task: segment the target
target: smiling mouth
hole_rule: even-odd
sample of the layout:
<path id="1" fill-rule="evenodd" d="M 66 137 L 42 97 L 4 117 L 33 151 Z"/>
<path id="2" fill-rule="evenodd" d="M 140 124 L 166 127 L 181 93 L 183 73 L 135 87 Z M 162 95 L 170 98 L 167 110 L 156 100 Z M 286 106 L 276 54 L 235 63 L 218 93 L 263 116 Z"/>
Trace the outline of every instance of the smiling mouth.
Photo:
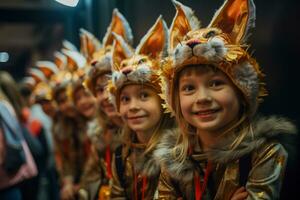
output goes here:
<path id="1" fill-rule="evenodd" d="M 84 107 L 83 106 L 84 110 L 89 110 L 93 108 L 95 106 L 91 105 L 88 105 Z"/>
<path id="2" fill-rule="evenodd" d="M 209 116 L 220 111 L 222 109 L 206 109 L 208 110 L 203 110 L 195 112 L 192 113 L 198 116 Z"/>
<path id="3" fill-rule="evenodd" d="M 128 120 L 134 120 L 146 117 L 146 115 L 142 116 L 139 116 L 127 117 Z"/>

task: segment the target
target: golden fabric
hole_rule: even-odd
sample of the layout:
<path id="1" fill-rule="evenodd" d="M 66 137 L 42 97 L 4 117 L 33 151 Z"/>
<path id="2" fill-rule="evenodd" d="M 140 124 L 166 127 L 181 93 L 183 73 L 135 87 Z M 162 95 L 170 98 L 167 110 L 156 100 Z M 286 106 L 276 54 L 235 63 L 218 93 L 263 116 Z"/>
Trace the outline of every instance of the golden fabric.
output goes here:
<path id="1" fill-rule="evenodd" d="M 287 160 L 287 153 L 281 144 L 273 142 L 264 145 L 259 149 L 251 153 L 251 157 L 252 165 L 246 185 L 246 189 L 249 194 L 246 200 L 271 199 L 279 199 L 279 193 L 284 173 Z M 216 167 L 214 171 L 217 175 L 216 179 L 220 179 L 220 183 L 216 185 L 216 194 L 213 198 L 206 194 L 204 199 L 225 200 L 230 200 L 232 195 L 239 187 L 239 160 L 230 163 L 225 166 L 225 171 L 218 175 L 218 173 L 223 167 Z M 177 199 L 186 193 L 185 199 L 194 200 L 194 189 L 193 179 L 189 182 L 184 183 L 181 181 L 172 177 L 167 171 L 162 170 L 160 177 L 158 188 L 159 192 L 159 199 L 164 200 L 170 200 Z"/>
<path id="2" fill-rule="evenodd" d="M 124 170 L 123 176 L 125 181 L 125 190 L 121 185 L 120 180 L 118 176 L 117 171 L 115 160 L 115 157 L 113 157 L 112 164 L 112 169 L 113 177 L 111 189 L 111 199 L 115 200 L 128 199 L 135 200 L 133 189 L 134 185 L 134 170 L 138 174 L 137 181 L 138 181 L 137 185 L 138 193 L 138 199 L 141 199 L 142 181 L 142 176 L 147 176 L 147 184 L 145 196 L 144 200 L 153 200 L 157 187 L 159 175 L 160 170 L 149 165 L 148 164 L 149 168 L 145 167 L 147 162 L 151 161 L 151 155 L 144 156 L 143 152 L 145 148 L 140 148 L 144 145 L 136 145 L 135 143 L 136 149 L 132 145 L 130 151 L 133 152 L 128 155 L 123 148 L 122 157 L 125 157 Z"/>

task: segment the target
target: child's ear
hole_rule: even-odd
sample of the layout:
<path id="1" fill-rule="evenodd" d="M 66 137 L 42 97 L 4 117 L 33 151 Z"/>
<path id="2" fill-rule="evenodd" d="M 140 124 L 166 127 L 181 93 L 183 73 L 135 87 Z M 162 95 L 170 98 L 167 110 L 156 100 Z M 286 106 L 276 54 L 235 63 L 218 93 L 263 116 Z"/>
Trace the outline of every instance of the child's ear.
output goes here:
<path id="1" fill-rule="evenodd" d="M 132 56 L 133 56 L 133 51 L 132 49 L 125 41 L 121 36 L 114 33 L 112 33 L 114 40 L 113 46 L 111 54 L 112 57 L 111 62 L 112 70 L 115 71 L 120 71 L 120 65 L 122 61 L 123 60 Z"/>
<path id="2" fill-rule="evenodd" d="M 164 20 L 163 20 L 161 16 L 160 16 L 155 23 L 141 40 L 140 44 L 137 46 L 136 50 L 136 54 L 141 54 L 146 55 L 152 58 L 156 59 L 158 59 L 162 52 L 165 56 L 167 54 L 168 34 L 168 29 Z"/>
<path id="3" fill-rule="evenodd" d="M 196 30 L 200 28 L 200 22 L 194 14 L 194 11 L 190 8 L 184 5 L 177 1 L 173 0 L 173 3 L 176 8 L 176 14 L 172 22 L 170 29 L 170 40 L 169 44 L 170 44 L 169 48 L 169 52 L 170 54 L 177 45 L 189 31 L 194 30 Z"/>
<path id="4" fill-rule="evenodd" d="M 113 44 L 113 41 L 114 39 L 112 34 L 113 32 L 121 36 L 130 44 L 134 43 L 133 42 L 133 38 L 131 29 L 129 25 L 129 24 L 125 18 L 118 10 L 119 9 L 114 9 L 113 12 L 112 16 L 112 20 L 103 39 L 103 43 L 104 47 L 108 46 Z"/>
<path id="5" fill-rule="evenodd" d="M 233 43 L 243 43 L 247 36 L 249 29 L 255 26 L 255 6 L 253 0 L 226 0 L 223 5 L 215 14 L 213 18 L 208 27 L 215 27 L 220 29 L 224 32 L 228 34 L 230 38 Z"/>

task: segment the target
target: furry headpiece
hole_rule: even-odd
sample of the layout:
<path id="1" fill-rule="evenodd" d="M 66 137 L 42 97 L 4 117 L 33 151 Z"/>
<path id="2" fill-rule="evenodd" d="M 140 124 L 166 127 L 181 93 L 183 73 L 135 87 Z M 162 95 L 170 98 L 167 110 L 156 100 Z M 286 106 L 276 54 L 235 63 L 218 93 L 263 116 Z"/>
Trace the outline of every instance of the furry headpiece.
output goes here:
<path id="1" fill-rule="evenodd" d="M 76 82 L 83 76 L 84 76 L 88 67 L 86 58 L 79 52 L 78 51 L 74 45 L 69 42 L 64 41 L 63 46 L 62 53 L 58 52 L 55 53 L 55 62 L 59 64 L 58 71 L 57 73 L 53 74 L 50 78 L 50 83 L 53 88 L 53 91 L 52 96 L 55 97 L 57 96 L 57 92 L 62 90 L 63 89 L 65 90 L 68 97 L 71 98 L 73 89 L 72 85 Z M 65 45 L 68 44 L 67 46 Z"/>
<path id="2" fill-rule="evenodd" d="M 178 74 L 185 66 L 206 64 L 213 65 L 228 75 L 232 81 L 243 94 L 247 102 L 249 115 L 253 115 L 257 108 L 258 103 L 261 97 L 266 95 L 266 91 L 262 82 L 263 73 L 260 70 L 259 66 L 255 60 L 248 54 L 245 42 L 250 28 L 254 27 L 255 15 L 255 6 L 253 0 L 226 0 L 219 10 L 216 13 L 209 25 L 205 28 L 200 28 L 199 22 L 191 9 L 174 0 L 173 1 L 177 11 L 170 28 L 169 52 L 169 56 L 163 64 L 162 72 L 164 76 L 163 80 L 166 85 L 164 91 L 164 95 L 171 108 L 175 108 L 173 93 L 174 93 L 174 85 Z M 171 97 L 171 99 L 166 98 Z"/>
<path id="3" fill-rule="evenodd" d="M 160 92 L 160 81 L 159 77 L 160 61 L 163 56 L 167 53 L 167 48 L 168 32 L 167 27 L 164 21 L 161 16 L 160 16 L 155 23 L 141 40 L 134 52 L 132 49 L 118 34 L 114 34 L 115 40 L 112 52 L 112 71 L 113 69 L 112 77 L 109 84 L 108 89 L 111 94 L 112 101 L 119 109 L 119 93 L 121 88 L 125 85 L 134 83 L 143 84 L 147 84 L 155 89 Z"/>
<path id="4" fill-rule="evenodd" d="M 48 84 L 45 82 L 41 82 L 37 84 L 34 89 L 33 92 L 35 99 L 35 101 L 44 100 L 46 100 L 51 101 L 52 99 L 52 89 L 49 84 Z"/>
<path id="5" fill-rule="evenodd" d="M 130 44 L 132 44 L 133 40 L 132 32 L 130 27 L 127 21 L 123 15 L 116 9 L 114 9 L 112 14 L 112 18 L 111 22 L 103 39 L 103 43 L 92 55 L 90 62 L 91 68 L 88 73 L 88 76 L 86 80 L 86 84 L 89 89 L 95 94 L 94 87 L 94 82 L 97 77 L 103 74 L 111 73 L 111 50 L 114 39 L 113 32 L 121 36 Z M 86 37 L 86 44 L 93 44 L 91 35 L 90 37 Z M 91 49 L 89 46 L 85 49 Z"/>
<path id="6" fill-rule="evenodd" d="M 34 89 L 33 92 L 34 95 L 36 100 L 44 100 L 42 99 L 48 100 L 52 100 L 52 90 L 49 81 L 53 75 L 58 74 L 59 72 L 59 70 L 55 63 L 54 63 L 50 61 L 37 61 L 36 64 L 37 69 L 41 71 L 45 77 L 45 80 L 42 81 L 37 84 Z"/>

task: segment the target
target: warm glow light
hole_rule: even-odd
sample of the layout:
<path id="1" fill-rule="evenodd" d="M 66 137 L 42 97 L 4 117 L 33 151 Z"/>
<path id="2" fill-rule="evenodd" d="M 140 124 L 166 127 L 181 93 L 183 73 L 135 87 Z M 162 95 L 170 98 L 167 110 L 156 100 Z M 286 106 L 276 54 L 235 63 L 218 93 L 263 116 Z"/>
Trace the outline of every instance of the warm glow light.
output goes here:
<path id="1" fill-rule="evenodd" d="M 78 4 L 79 0 L 54 0 L 62 4 L 67 6 L 74 7 Z"/>

